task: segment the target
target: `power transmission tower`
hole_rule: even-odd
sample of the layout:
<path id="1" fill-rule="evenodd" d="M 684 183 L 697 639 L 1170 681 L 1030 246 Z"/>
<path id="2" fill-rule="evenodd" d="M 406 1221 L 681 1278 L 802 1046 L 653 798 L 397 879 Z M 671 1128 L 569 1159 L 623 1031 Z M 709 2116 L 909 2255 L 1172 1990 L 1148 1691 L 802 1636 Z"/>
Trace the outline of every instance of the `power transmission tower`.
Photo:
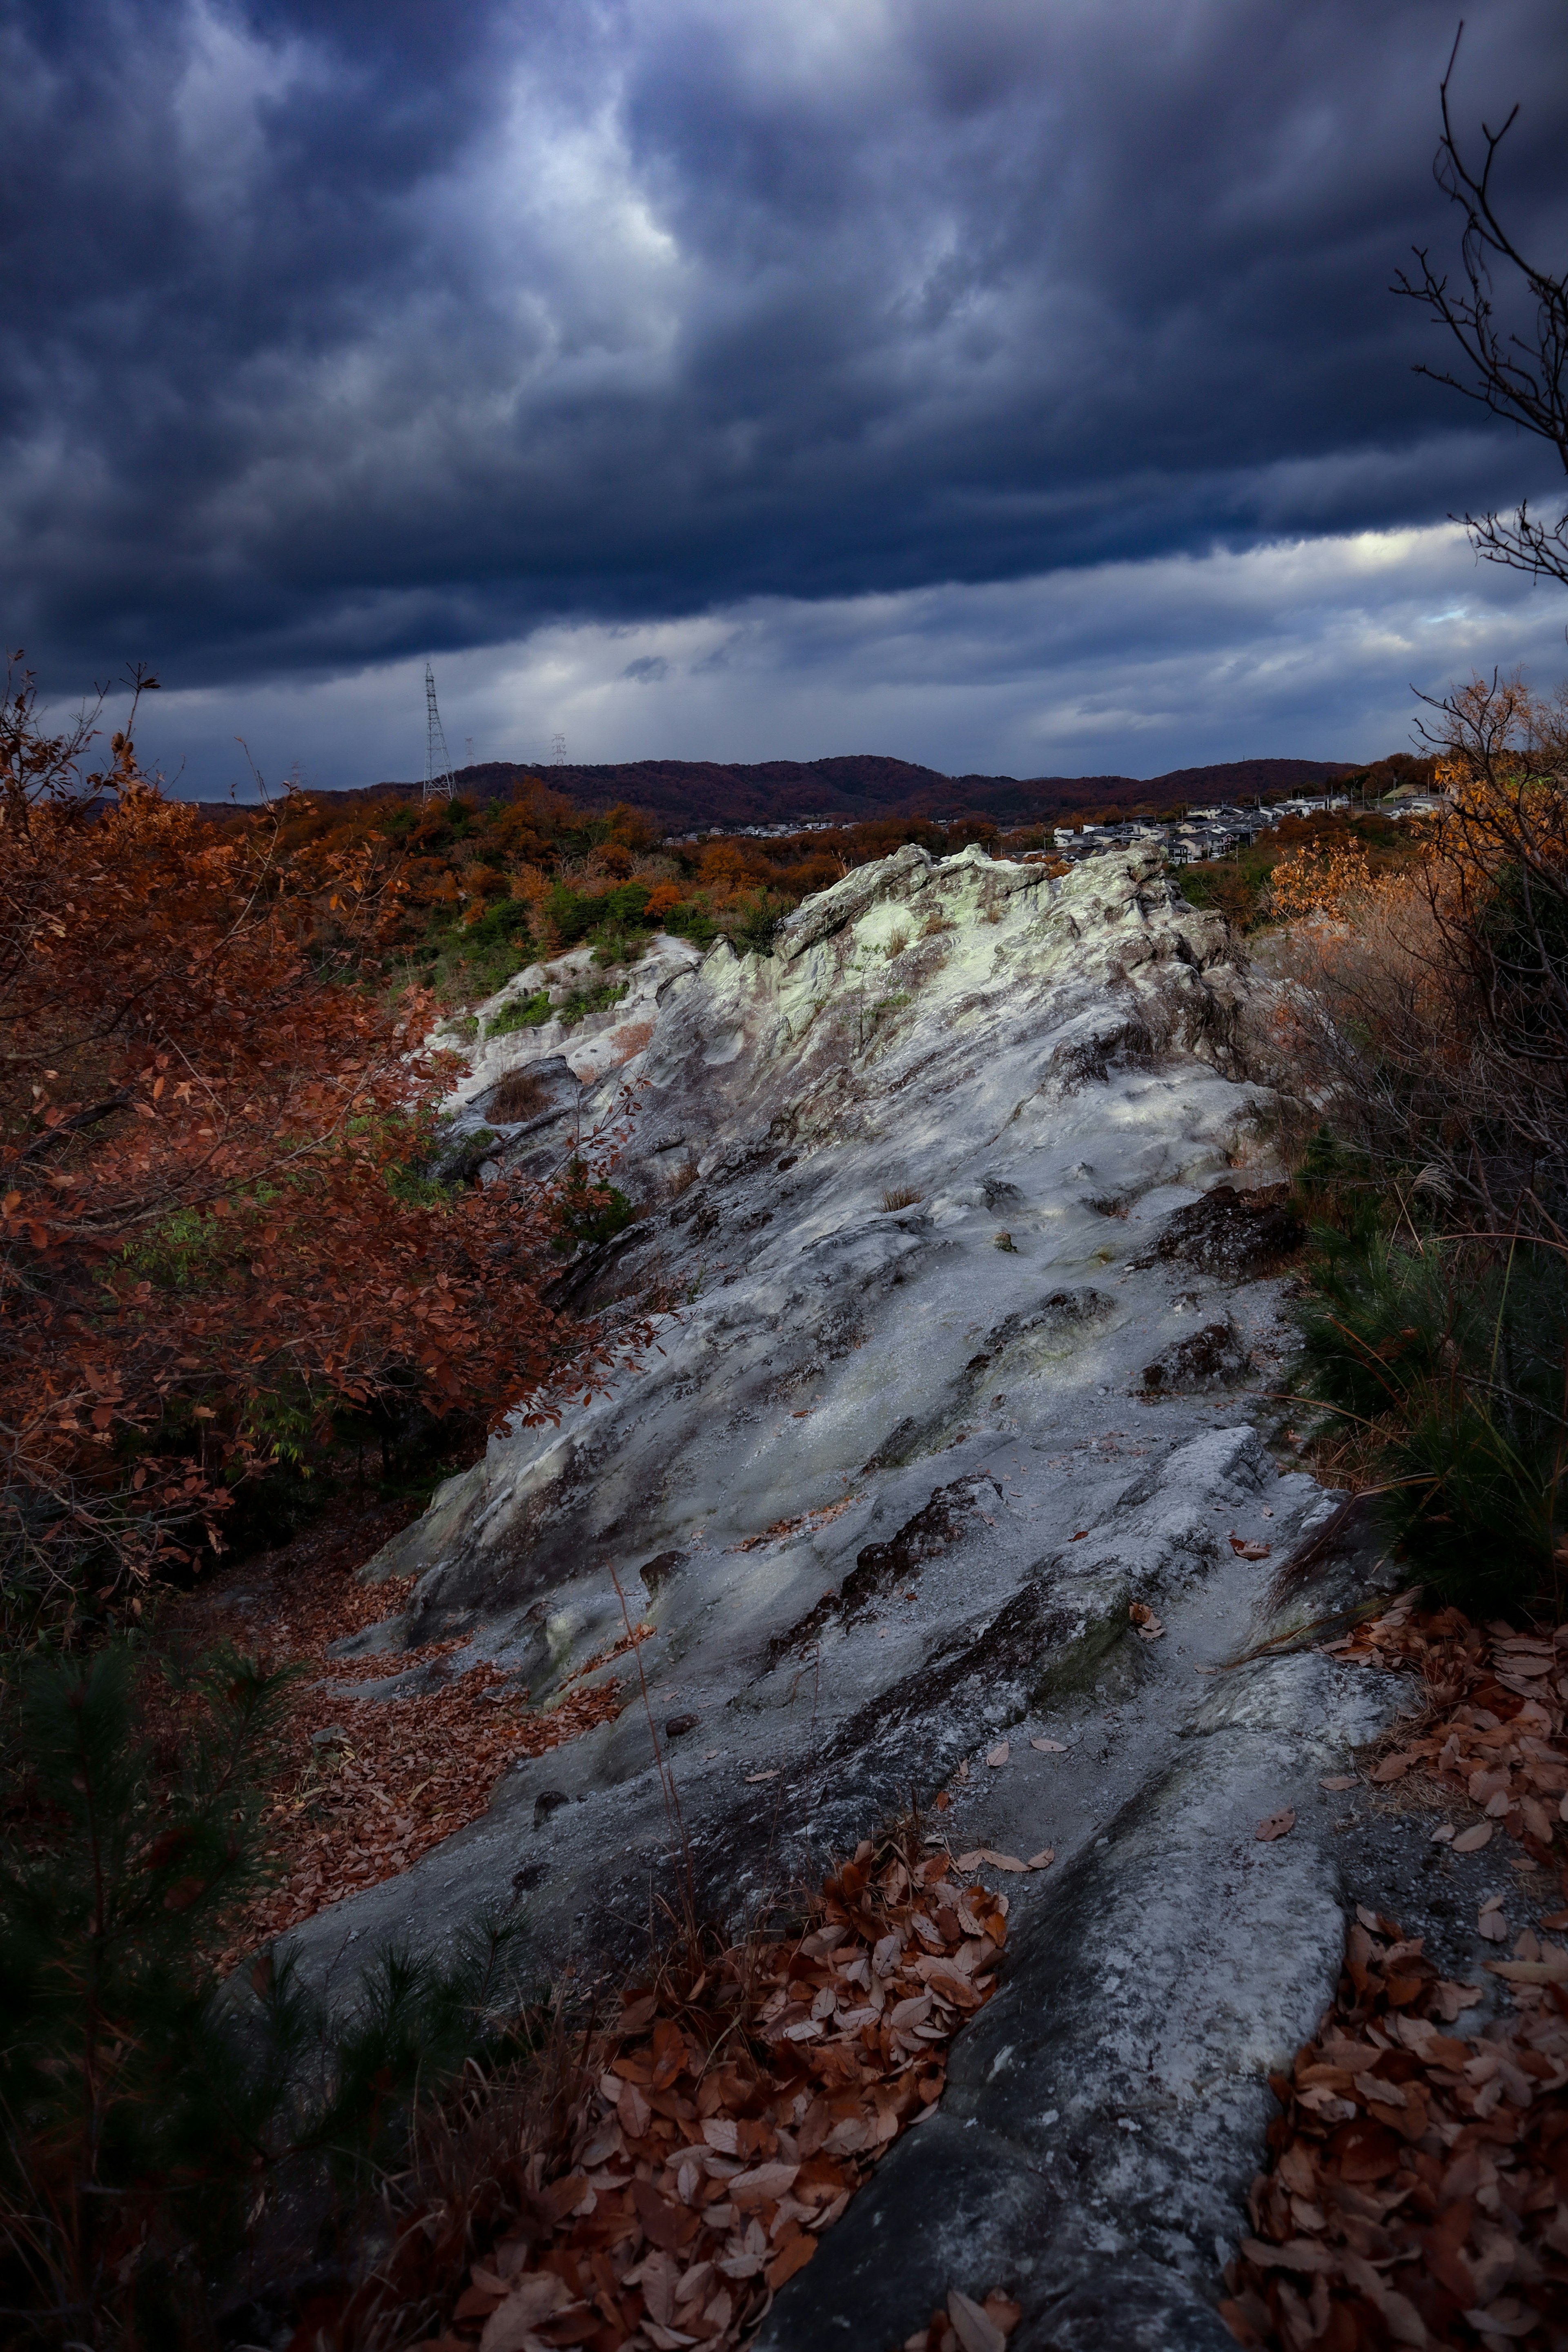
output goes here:
<path id="1" fill-rule="evenodd" d="M 426 687 L 427 711 L 427 742 L 426 771 L 423 798 L 426 803 L 437 797 L 450 799 L 456 797 L 456 785 L 438 709 L 432 665 L 427 662 L 426 668 Z"/>
<path id="2" fill-rule="evenodd" d="M 561 765 L 565 763 L 566 754 L 566 739 L 563 732 L 557 732 L 552 738 L 552 764 Z"/>

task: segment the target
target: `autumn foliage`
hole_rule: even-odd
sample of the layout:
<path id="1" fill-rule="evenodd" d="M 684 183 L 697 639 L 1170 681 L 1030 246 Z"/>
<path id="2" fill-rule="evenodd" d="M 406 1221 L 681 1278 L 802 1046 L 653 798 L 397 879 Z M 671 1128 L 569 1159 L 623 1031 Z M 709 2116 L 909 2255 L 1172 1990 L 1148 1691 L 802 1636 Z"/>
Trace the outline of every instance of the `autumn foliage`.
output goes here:
<path id="1" fill-rule="evenodd" d="M 407 877 L 375 845 L 313 838 L 290 797 L 220 831 L 140 773 L 130 733 L 114 736 L 103 765 L 86 772 L 90 730 L 47 736 L 27 679 L 11 679 L 0 730 L 0 1570 L 11 1622 L 71 1622 L 89 1597 L 131 1596 L 154 1568 L 215 1544 L 233 1495 L 275 1464 L 308 1465 L 348 1424 L 387 1439 L 418 1417 L 462 1415 L 482 1428 L 515 1407 L 547 1414 L 563 1383 L 589 1389 L 606 1375 L 615 1350 L 601 1332 L 553 1311 L 544 1297 L 558 1226 L 548 1192 L 449 1191 L 426 1179 L 443 1068 L 422 1043 L 431 1007 L 418 989 L 388 989 L 384 941 L 397 921 Z"/>

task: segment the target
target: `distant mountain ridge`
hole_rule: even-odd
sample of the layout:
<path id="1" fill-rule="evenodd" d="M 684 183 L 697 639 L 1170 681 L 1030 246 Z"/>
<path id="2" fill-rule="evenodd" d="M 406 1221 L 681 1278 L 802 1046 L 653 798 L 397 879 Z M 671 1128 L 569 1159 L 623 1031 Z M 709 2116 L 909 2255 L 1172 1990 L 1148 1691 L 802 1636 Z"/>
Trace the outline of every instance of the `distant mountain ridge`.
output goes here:
<path id="1" fill-rule="evenodd" d="M 1057 819 L 1077 810 L 1252 799 L 1259 793 L 1314 790 L 1351 772 L 1352 762 L 1262 758 L 1178 769 L 1146 780 L 1114 774 L 1070 778 L 970 774 L 956 776 L 889 757 L 869 754 L 748 763 L 656 760 L 588 765 L 481 762 L 457 771 L 458 790 L 483 801 L 509 796 L 516 782 L 534 776 L 591 812 L 630 802 L 673 832 L 811 818 L 989 816 L 1009 825 Z M 390 782 L 318 798 L 403 797 L 421 792 L 420 783 Z"/>

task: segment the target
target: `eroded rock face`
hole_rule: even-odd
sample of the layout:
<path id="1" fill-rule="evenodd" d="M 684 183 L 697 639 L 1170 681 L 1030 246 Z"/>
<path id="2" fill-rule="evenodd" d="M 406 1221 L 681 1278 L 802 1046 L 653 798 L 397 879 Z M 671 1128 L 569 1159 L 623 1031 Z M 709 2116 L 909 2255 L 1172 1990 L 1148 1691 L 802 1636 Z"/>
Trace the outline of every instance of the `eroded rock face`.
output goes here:
<path id="1" fill-rule="evenodd" d="M 911 846 L 803 905 L 765 959 L 663 943 L 617 1006 L 570 1034 L 521 1029 L 483 1045 L 458 1104 L 458 1141 L 510 1071 L 538 1065 L 544 1107 L 491 1151 L 542 1169 L 636 1089 L 632 1136 L 616 1177 L 644 1212 L 617 1242 L 572 1270 L 576 1297 L 609 1314 L 658 1276 L 685 1299 L 639 1373 L 559 1426 L 503 1435 L 366 1572 L 418 1576 L 410 1607 L 376 1644 L 465 1635 L 542 1699 L 641 1617 L 649 1703 L 508 1775 L 485 1817 L 397 1880 L 323 1914 L 299 1938 L 313 1965 L 392 1927 L 437 1940 L 485 1901 L 522 1890 L 539 1963 L 635 1941 L 671 1852 L 650 1729 L 662 1726 L 700 1897 L 737 1922 L 895 1813 L 951 1786 L 953 1845 L 1058 1853 L 1051 1873 L 1012 1879 L 1016 1951 L 1007 1988 L 962 2042 L 943 2113 L 910 2137 L 773 2309 L 769 2346 L 902 2339 L 950 2286 L 1013 2285 L 1030 2313 L 1018 2344 L 1089 2345 L 1116 2280 L 1138 2284 L 1140 2344 L 1218 2344 L 1216 2238 L 1234 2237 L 1268 2109 L 1267 2074 L 1311 2029 L 1331 1989 L 1342 1931 L 1333 1859 L 1307 1824 L 1317 1774 L 1359 1734 L 1315 1661 L 1261 1662 L 1219 1686 L 1198 1675 L 1268 1629 L 1270 1566 L 1243 1558 L 1230 1537 L 1279 1560 L 1333 1504 L 1271 1458 L 1258 1432 L 1283 1340 L 1271 1271 L 1289 1244 L 1274 1198 L 1252 1202 L 1234 1170 L 1255 1106 L 1229 1050 L 1241 987 L 1223 931 L 1139 857 L 1093 859 L 1062 881 L 973 852 L 937 864 Z M 1255 1821 L 1289 1802 L 1302 1809 L 1300 1833 L 1255 1848 Z M 1163 1641 L 1129 1640 L 1132 1601 L 1156 1607 Z M 1007 1732 L 1006 1766 L 982 1758 Z"/>

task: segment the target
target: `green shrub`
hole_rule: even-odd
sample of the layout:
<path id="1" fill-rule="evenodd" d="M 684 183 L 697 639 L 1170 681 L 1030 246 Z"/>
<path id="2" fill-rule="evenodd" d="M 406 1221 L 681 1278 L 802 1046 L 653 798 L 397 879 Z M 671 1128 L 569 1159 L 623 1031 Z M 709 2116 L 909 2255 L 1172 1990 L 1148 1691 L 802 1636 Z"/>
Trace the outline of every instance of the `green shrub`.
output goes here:
<path id="1" fill-rule="evenodd" d="M 719 926 L 706 902 L 700 897 L 670 909 L 663 919 L 664 928 L 671 936 L 684 938 L 700 949 L 708 949 L 719 935 Z"/>
<path id="2" fill-rule="evenodd" d="M 1306 1389 L 1363 1433 L 1391 1535 L 1432 1590 L 1470 1610 L 1531 1607 L 1549 1585 L 1563 1527 L 1568 1430 L 1563 1412 L 1568 1281 L 1561 1254 L 1545 1247 L 1500 1248 L 1436 1234 L 1378 1212 L 1377 1196 L 1363 1192 L 1341 1224 L 1316 1224 L 1310 1292 L 1298 1311 L 1305 1354 Z"/>
<path id="3" fill-rule="evenodd" d="M 586 1015 L 607 1010 L 626 997 L 628 992 L 629 982 L 605 984 L 595 990 L 575 990 L 555 1008 L 557 1017 L 567 1030 L 574 1027 Z"/>
<path id="4" fill-rule="evenodd" d="M 486 1023 L 487 1038 L 496 1038 L 511 1034 L 522 1028 L 543 1025 L 551 1017 L 552 1007 L 548 990 L 542 990 L 526 998 L 511 997 Z"/>
<path id="5" fill-rule="evenodd" d="M 378 1953 L 332 2016 L 286 1965 L 252 1972 L 253 2000 L 219 1982 L 211 1959 L 236 1903 L 262 1884 L 261 1790 L 287 1680 L 226 1648 L 199 1662 L 156 1706 L 154 1670 L 124 1641 L 85 1659 L 33 1658 L 15 1681 L 6 1727 L 11 1783 L 25 1793 L 0 1846 L 0 2305 L 37 2340 L 72 2346 L 195 2344 L 211 2340 L 204 2287 L 274 2193 L 289 2198 L 311 2182 L 355 2192 L 404 2155 L 414 2095 L 440 2092 L 479 2049 L 496 2049 L 513 1927 L 484 1922 L 465 1935 L 451 1966 L 423 1967 L 398 1948 Z"/>
<path id="6" fill-rule="evenodd" d="M 561 1232 L 560 1248 L 569 1249 L 584 1243 L 596 1246 L 615 1237 L 634 1220 L 632 1202 L 618 1189 L 596 1178 L 582 1162 L 574 1160 L 566 1170 L 561 1190 L 558 1212 Z"/>
<path id="7" fill-rule="evenodd" d="M 789 910 L 789 902 L 764 888 L 748 901 L 731 926 L 732 941 L 740 949 L 763 954 L 772 954 L 774 937 L 780 923 Z"/>

